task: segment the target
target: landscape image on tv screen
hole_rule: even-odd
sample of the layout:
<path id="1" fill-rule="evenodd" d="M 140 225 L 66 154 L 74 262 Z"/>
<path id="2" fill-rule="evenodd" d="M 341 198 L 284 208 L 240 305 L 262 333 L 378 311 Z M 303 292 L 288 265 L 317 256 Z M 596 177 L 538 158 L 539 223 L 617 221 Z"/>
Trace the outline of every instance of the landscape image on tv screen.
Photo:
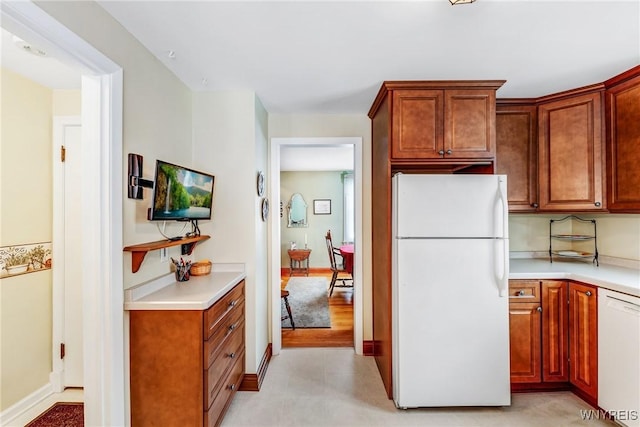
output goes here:
<path id="1" fill-rule="evenodd" d="M 158 160 L 157 164 L 152 215 L 152 220 L 210 219 L 211 216 L 214 176 L 198 172 L 179 166 L 164 162 Z"/>

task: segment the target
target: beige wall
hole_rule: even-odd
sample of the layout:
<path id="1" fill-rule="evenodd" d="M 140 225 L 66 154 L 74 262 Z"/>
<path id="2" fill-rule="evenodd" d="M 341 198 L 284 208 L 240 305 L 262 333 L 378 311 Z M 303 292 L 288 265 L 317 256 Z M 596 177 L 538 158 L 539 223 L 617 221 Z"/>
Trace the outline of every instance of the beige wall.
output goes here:
<path id="1" fill-rule="evenodd" d="M 578 216 L 585 219 L 595 219 L 597 227 L 598 249 L 600 255 L 636 261 L 640 261 L 640 215 L 632 214 L 580 214 Z M 509 218 L 510 234 L 510 251 L 515 252 L 548 252 L 549 246 L 549 219 L 561 219 L 567 215 L 523 214 L 511 214 Z"/>
<path id="2" fill-rule="evenodd" d="M 325 237 L 327 230 L 331 230 L 333 243 L 338 246 L 343 239 L 343 188 L 341 172 L 337 171 L 298 171 L 294 172 L 281 172 L 280 181 L 281 199 L 283 203 L 283 215 L 280 220 L 281 234 L 281 264 L 282 268 L 288 268 L 290 263 L 287 251 L 289 247 L 289 242 L 295 241 L 299 249 L 304 247 L 305 234 L 307 238 L 308 246 L 312 251 L 309 260 L 309 268 L 329 268 L 330 264 L 326 246 Z M 308 227 L 300 228 L 288 228 L 288 211 L 287 207 L 293 193 L 301 193 L 307 205 L 307 213 Z M 331 199 L 331 215 L 313 215 L 313 203 L 313 199 Z M 278 200 L 274 207 L 274 214 L 279 214 Z"/>
<path id="3" fill-rule="evenodd" d="M 52 91 L 9 70 L 0 69 L 1 79 L 0 184 L 0 246 L 5 246 L 52 241 L 52 190 L 51 186 L 52 168 L 51 154 L 52 150 Z M 52 365 L 52 342 L 51 333 L 52 321 L 51 290 L 52 280 L 51 269 L 34 273 L 0 279 L 0 411 L 5 409 L 48 383 Z"/>
<path id="4" fill-rule="evenodd" d="M 361 234 L 363 241 L 363 279 L 363 339 L 367 341 L 372 339 L 372 305 L 371 282 L 371 236 L 372 232 L 371 225 L 371 121 L 365 114 L 325 115 L 297 115 L 269 114 L 269 138 L 320 137 L 361 137 L 363 142 L 362 159 L 362 175 L 363 179 L 362 198 L 363 207 L 362 228 L 355 231 Z"/>
<path id="5" fill-rule="evenodd" d="M 81 90 L 53 90 L 53 116 L 80 116 L 81 112 Z"/>
<path id="6" fill-rule="evenodd" d="M 123 173 L 127 171 L 127 153 L 141 154 L 144 158 L 143 173 L 145 178 L 153 179 L 156 159 L 166 160 L 181 165 L 190 166 L 192 161 L 191 91 L 139 42 L 95 2 L 71 2 L 43 1 L 36 4 L 123 68 Z M 146 212 L 150 204 L 151 190 L 144 189 L 144 200 L 129 200 L 123 187 L 123 245 L 129 245 L 163 239 L 155 224 L 146 220 Z M 131 270 L 131 254 L 124 253 L 124 285 L 125 289 L 171 272 L 169 262 L 160 262 L 159 252 L 155 251 L 147 255 L 139 271 L 133 274 Z M 179 245 L 169 249 L 169 256 L 179 255 Z M 182 225 L 170 224 L 175 228 L 167 231 L 181 230 Z"/>
<path id="7" fill-rule="evenodd" d="M 195 168 L 215 174 L 215 187 L 213 221 L 203 222 L 200 227 L 203 234 L 210 234 L 212 238 L 201 244 L 200 254 L 209 258 L 215 263 L 244 263 L 247 272 L 245 309 L 246 317 L 246 369 L 248 373 L 255 373 L 268 344 L 267 253 L 267 223 L 261 220 L 261 200 L 256 193 L 256 177 L 259 170 L 266 172 L 267 113 L 252 91 L 226 91 L 211 93 L 193 93 L 193 160 Z"/>

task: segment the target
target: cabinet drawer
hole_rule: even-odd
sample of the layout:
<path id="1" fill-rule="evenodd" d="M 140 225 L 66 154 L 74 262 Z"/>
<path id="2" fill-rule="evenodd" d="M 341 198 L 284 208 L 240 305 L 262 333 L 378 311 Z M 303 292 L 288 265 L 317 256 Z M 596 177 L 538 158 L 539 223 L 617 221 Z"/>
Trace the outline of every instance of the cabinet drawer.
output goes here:
<path id="1" fill-rule="evenodd" d="M 242 302 L 244 301 L 244 281 L 242 281 L 205 312 L 204 340 L 207 340 L 214 332 L 218 324 L 225 315 L 232 310 Z"/>
<path id="2" fill-rule="evenodd" d="M 243 325 L 244 317 L 244 302 L 241 302 L 239 306 L 237 306 L 226 316 L 218 324 L 213 333 L 204 345 L 204 365 L 205 369 L 211 365 L 218 354 L 235 331 Z"/>
<path id="3" fill-rule="evenodd" d="M 536 280 L 509 280 L 509 297 L 511 303 L 518 302 L 522 302 L 526 303 L 533 302 L 540 302 L 540 281 Z"/>
<path id="4" fill-rule="evenodd" d="M 238 359 L 231 369 L 228 375 L 224 380 L 222 388 L 209 408 L 205 413 L 204 425 L 208 427 L 216 427 L 222 420 L 222 416 L 226 410 L 232 397 L 239 388 L 244 375 L 244 350 Z"/>
<path id="5" fill-rule="evenodd" d="M 240 323 L 242 325 L 231 334 L 225 344 L 219 352 L 210 367 L 204 372 L 205 378 L 205 409 L 210 406 L 218 393 L 227 373 L 234 363 L 244 352 L 244 323 Z"/>

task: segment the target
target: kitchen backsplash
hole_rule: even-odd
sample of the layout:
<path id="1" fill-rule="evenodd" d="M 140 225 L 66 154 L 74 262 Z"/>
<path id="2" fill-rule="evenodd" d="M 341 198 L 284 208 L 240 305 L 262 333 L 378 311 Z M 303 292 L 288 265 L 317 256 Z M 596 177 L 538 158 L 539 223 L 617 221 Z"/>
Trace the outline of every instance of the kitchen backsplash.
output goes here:
<path id="1" fill-rule="evenodd" d="M 635 261 L 640 264 L 640 215 L 634 214 L 599 214 L 578 213 L 574 214 L 585 219 L 595 219 L 597 227 L 597 244 L 601 261 L 608 263 L 615 263 L 615 259 Z M 549 220 L 562 218 L 569 214 L 556 214 L 552 215 L 540 214 L 509 214 L 510 251 L 514 257 L 519 253 L 548 254 L 549 244 Z M 571 230 L 558 230 L 562 232 L 571 232 Z"/>

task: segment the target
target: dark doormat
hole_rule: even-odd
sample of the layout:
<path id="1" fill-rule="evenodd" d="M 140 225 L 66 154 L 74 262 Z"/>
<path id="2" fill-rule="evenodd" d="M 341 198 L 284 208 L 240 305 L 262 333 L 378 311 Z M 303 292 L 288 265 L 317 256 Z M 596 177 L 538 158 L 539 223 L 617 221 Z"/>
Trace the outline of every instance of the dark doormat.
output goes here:
<path id="1" fill-rule="evenodd" d="M 24 427 L 84 427 L 84 417 L 83 402 L 57 402 Z"/>

